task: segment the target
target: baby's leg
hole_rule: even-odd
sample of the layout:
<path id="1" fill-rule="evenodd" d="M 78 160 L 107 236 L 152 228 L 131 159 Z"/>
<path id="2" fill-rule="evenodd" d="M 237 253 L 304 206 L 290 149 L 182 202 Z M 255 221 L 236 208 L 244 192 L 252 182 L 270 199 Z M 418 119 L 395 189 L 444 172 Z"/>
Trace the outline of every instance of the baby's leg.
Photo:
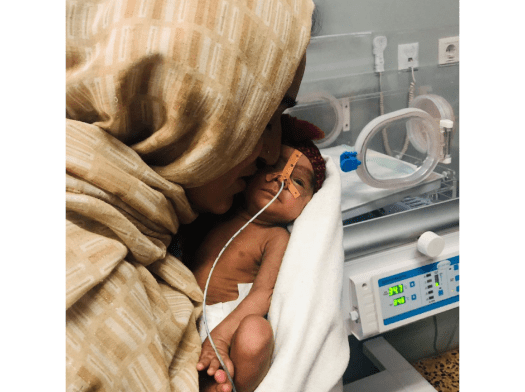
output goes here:
<path id="1" fill-rule="evenodd" d="M 233 337 L 230 349 L 230 357 L 234 364 L 235 369 L 234 376 L 235 387 L 238 392 L 253 392 L 268 372 L 274 345 L 273 332 L 269 322 L 261 316 L 251 315 L 243 319 Z"/>

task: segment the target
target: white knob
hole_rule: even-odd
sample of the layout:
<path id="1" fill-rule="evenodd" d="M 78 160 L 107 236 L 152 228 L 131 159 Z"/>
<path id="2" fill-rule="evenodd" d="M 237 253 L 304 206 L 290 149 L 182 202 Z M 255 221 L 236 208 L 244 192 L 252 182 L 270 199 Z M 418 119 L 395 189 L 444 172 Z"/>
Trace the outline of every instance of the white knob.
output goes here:
<path id="1" fill-rule="evenodd" d="M 422 234 L 418 240 L 417 249 L 422 253 L 428 256 L 433 258 L 439 256 L 443 250 L 445 245 L 445 240 L 441 237 L 432 232 L 429 231 Z"/>
<path id="2" fill-rule="evenodd" d="M 350 317 L 352 321 L 356 321 L 359 317 L 358 311 L 354 310 L 350 312 Z"/>
<path id="3" fill-rule="evenodd" d="M 449 119 L 443 119 L 441 120 L 440 121 L 440 127 L 445 128 L 449 128 L 449 129 L 453 127 L 453 121 Z"/>

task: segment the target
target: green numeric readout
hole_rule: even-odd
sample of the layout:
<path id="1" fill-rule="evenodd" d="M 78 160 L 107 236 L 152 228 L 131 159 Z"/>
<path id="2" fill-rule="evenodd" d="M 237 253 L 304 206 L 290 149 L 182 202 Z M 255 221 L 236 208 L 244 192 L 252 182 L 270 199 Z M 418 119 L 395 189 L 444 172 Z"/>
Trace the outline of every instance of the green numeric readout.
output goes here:
<path id="1" fill-rule="evenodd" d="M 403 293 L 404 289 L 403 285 L 401 284 L 394 286 L 389 288 L 388 290 L 389 292 L 389 296 L 397 295 Z"/>
<path id="2" fill-rule="evenodd" d="M 400 305 L 405 303 L 405 296 L 395 299 L 394 300 L 393 305 L 396 306 Z"/>

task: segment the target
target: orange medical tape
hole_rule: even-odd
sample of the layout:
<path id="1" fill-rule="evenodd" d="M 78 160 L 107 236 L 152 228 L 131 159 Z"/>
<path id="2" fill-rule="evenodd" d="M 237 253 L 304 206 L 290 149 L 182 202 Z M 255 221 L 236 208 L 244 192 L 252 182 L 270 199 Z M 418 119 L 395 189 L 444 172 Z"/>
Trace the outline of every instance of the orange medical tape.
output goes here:
<path id="1" fill-rule="evenodd" d="M 298 198 L 300 196 L 300 192 L 297 189 L 292 182 L 290 178 L 296 164 L 299 159 L 303 154 L 299 151 L 294 149 L 293 153 L 288 160 L 282 172 L 268 174 L 265 179 L 269 182 L 275 179 L 277 179 L 282 182 L 284 182 L 284 188 L 290 191 L 294 198 Z"/>

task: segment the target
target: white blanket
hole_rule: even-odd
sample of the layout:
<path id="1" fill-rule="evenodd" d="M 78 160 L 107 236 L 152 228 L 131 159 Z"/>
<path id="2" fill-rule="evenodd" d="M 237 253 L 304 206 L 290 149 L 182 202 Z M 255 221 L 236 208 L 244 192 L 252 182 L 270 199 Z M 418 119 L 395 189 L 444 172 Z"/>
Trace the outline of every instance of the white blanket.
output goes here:
<path id="1" fill-rule="evenodd" d="M 268 374 L 256 390 L 260 392 L 315 392 L 342 391 L 342 377 L 349 360 L 349 345 L 342 318 L 341 305 L 344 254 L 342 242 L 343 231 L 340 206 L 341 188 L 339 170 L 332 158 L 325 156 L 326 164 L 326 179 L 322 187 L 314 196 L 294 224 L 289 243 L 278 276 L 269 313 L 269 318 L 275 335 L 275 347 L 272 364 Z"/>

